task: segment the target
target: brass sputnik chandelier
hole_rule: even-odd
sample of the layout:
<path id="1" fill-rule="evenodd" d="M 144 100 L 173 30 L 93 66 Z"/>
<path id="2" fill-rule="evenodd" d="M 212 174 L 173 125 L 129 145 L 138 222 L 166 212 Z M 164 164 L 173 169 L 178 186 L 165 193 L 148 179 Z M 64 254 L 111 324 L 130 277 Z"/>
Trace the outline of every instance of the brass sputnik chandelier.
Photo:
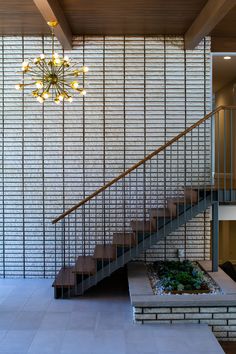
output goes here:
<path id="1" fill-rule="evenodd" d="M 54 29 L 59 24 L 55 21 L 47 22 L 51 29 L 52 39 L 52 54 L 48 59 L 44 53 L 33 59 L 22 62 L 23 82 L 14 86 L 18 90 L 22 90 L 27 86 L 35 86 L 31 94 L 36 98 L 38 102 L 43 103 L 49 98 L 52 98 L 56 104 L 58 104 L 63 101 L 72 102 L 74 94 L 77 93 L 83 96 L 86 95 L 86 90 L 82 87 L 78 87 L 84 84 L 84 75 L 88 72 L 88 68 L 84 66 L 77 68 L 78 64 L 72 61 L 68 56 L 60 57 L 54 50 L 54 38 L 55 40 Z M 79 84 L 78 80 L 79 75 L 81 79 Z"/>

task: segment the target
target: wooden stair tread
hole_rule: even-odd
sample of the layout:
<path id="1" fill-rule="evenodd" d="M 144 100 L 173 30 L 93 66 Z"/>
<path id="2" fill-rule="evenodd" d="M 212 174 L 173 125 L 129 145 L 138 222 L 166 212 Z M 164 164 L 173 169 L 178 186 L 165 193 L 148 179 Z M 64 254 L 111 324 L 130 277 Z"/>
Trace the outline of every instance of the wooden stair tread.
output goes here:
<path id="1" fill-rule="evenodd" d="M 194 186 L 194 185 L 190 187 L 186 187 L 183 189 L 188 190 L 192 190 L 197 192 L 200 191 L 206 191 L 208 192 L 213 191 L 217 191 L 219 189 L 217 185 L 213 185 L 199 186 Z"/>
<path id="2" fill-rule="evenodd" d="M 152 218 L 165 217 L 170 217 L 170 212 L 168 208 L 153 208 L 152 210 L 151 208 L 151 212 L 150 214 Z"/>
<path id="3" fill-rule="evenodd" d="M 97 244 L 95 247 L 93 258 L 97 260 L 115 260 L 116 258 L 116 249 L 115 245 L 109 244 L 105 245 L 101 244 Z"/>
<path id="4" fill-rule="evenodd" d="M 95 274 L 96 272 L 96 262 L 92 256 L 79 256 L 76 261 L 75 267 L 74 268 L 74 272 L 78 274 Z"/>
<path id="5" fill-rule="evenodd" d="M 73 273 L 74 267 L 65 267 L 61 268 L 56 277 L 54 282 L 52 286 L 55 287 L 71 287 L 75 286 L 75 274 Z"/>
<path id="6" fill-rule="evenodd" d="M 190 189 L 186 189 L 185 188 L 184 193 L 185 200 L 190 202 L 191 203 L 197 203 L 198 199 L 198 192 L 196 190 Z"/>
<path id="7" fill-rule="evenodd" d="M 168 198 L 167 201 L 167 205 L 168 203 L 171 204 L 169 203 L 176 204 L 187 204 L 192 201 L 191 200 L 190 198 L 180 197 L 175 197 L 171 198 Z"/>
<path id="8" fill-rule="evenodd" d="M 144 221 L 142 220 L 131 220 L 130 224 L 133 231 L 136 232 L 155 232 L 157 228 L 155 223 L 151 220 Z"/>
<path id="9" fill-rule="evenodd" d="M 113 244 L 119 246 L 131 246 L 136 245 L 136 237 L 134 233 L 114 233 L 113 236 Z"/>

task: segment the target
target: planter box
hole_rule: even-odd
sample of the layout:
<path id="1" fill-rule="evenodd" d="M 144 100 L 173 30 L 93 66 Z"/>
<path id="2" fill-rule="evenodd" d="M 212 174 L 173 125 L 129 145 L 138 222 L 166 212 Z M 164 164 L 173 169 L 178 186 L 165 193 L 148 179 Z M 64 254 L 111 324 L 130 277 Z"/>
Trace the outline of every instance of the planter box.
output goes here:
<path id="1" fill-rule="evenodd" d="M 147 273 L 146 267 L 145 263 L 135 262 L 130 263 L 128 267 L 129 287 L 131 301 L 133 308 L 133 320 L 141 324 L 150 323 L 183 323 L 208 324 L 217 338 L 223 341 L 236 341 L 236 283 L 226 274 L 219 268 L 218 272 L 214 273 L 210 271 L 211 267 L 211 263 L 207 261 L 201 261 L 200 265 L 213 279 L 222 290 L 223 294 L 190 294 L 178 296 L 173 294 L 154 295 Z"/>

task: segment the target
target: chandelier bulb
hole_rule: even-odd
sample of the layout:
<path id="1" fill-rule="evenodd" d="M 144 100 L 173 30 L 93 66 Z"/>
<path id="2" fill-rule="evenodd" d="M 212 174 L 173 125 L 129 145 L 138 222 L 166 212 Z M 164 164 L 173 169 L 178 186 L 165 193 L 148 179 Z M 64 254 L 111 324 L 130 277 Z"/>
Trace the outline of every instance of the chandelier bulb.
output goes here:
<path id="1" fill-rule="evenodd" d="M 64 97 L 63 93 L 62 95 L 61 93 L 58 97 L 59 101 L 63 101 Z"/>
<path id="2" fill-rule="evenodd" d="M 41 81 L 37 81 L 35 84 L 38 89 L 41 89 L 43 87 L 43 83 Z"/>
<path id="3" fill-rule="evenodd" d="M 43 61 L 45 58 L 45 54 L 43 52 L 40 56 L 40 57 Z"/>
<path id="4" fill-rule="evenodd" d="M 73 89 L 77 89 L 79 86 L 78 82 L 77 81 L 73 81 L 72 83 L 71 81 L 71 86 Z"/>
<path id="5" fill-rule="evenodd" d="M 22 63 L 22 67 L 27 67 L 29 64 L 29 62 L 27 61 L 23 61 Z"/>
<path id="6" fill-rule="evenodd" d="M 57 98 L 53 101 L 57 104 L 60 104 L 60 100 Z"/>
<path id="7" fill-rule="evenodd" d="M 90 69 L 86 66 L 84 66 L 80 69 L 82 69 L 83 73 L 87 73 L 89 70 Z"/>
<path id="8" fill-rule="evenodd" d="M 20 90 L 24 88 L 24 84 L 16 84 L 15 87 L 16 90 Z"/>
<path id="9" fill-rule="evenodd" d="M 43 103 L 44 102 L 44 98 L 40 96 L 39 97 L 38 95 L 37 100 L 39 103 Z"/>
<path id="10" fill-rule="evenodd" d="M 80 92 L 81 95 L 84 96 L 87 94 L 86 90 L 82 89 Z"/>
<path id="11" fill-rule="evenodd" d="M 42 97 L 45 99 L 49 98 L 50 97 L 50 93 L 47 91 L 46 91 L 42 93 Z"/>
<path id="12" fill-rule="evenodd" d="M 62 65 L 61 64 L 61 60 L 58 58 L 57 57 L 54 61 L 54 64 L 58 66 Z"/>

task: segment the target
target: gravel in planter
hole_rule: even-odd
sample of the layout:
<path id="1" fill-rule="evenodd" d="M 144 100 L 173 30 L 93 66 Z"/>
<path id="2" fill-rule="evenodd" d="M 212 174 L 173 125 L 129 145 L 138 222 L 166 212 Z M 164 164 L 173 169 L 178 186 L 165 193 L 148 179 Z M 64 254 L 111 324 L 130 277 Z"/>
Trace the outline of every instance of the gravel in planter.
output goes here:
<path id="1" fill-rule="evenodd" d="M 154 294 L 159 295 L 176 294 L 174 295 L 205 294 L 217 294 L 221 293 L 221 290 L 211 277 L 205 272 L 201 269 L 197 262 L 193 262 L 186 260 L 184 261 L 160 261 L 152 263 L 147 264 L 147 268 L 148 274 Z"/>

